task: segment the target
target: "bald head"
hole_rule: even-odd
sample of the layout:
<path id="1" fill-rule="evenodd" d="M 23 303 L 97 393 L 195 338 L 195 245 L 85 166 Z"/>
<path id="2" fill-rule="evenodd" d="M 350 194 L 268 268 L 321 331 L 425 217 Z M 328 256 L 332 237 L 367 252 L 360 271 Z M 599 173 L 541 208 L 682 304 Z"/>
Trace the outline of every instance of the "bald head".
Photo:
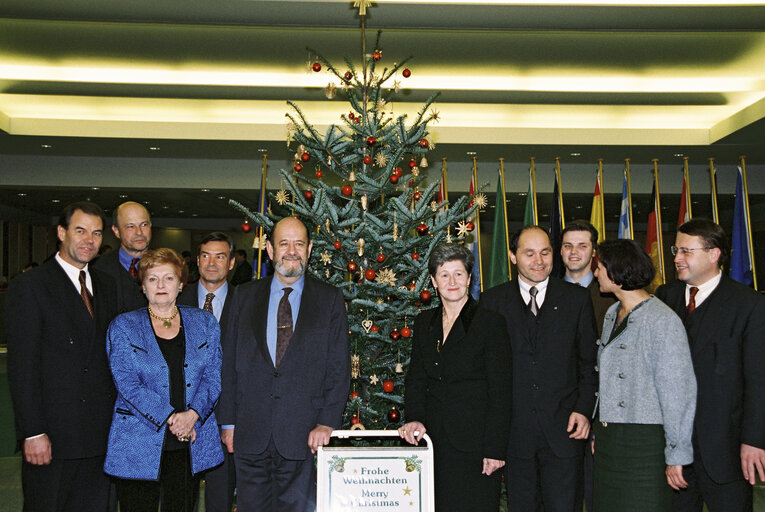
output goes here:
<path id="1" fill-rule="evenodd" d="M 115 209 L 112 229 L 115 235 L 120 241 L 121 247 L 129 254 L 134 257 L 140 257 L 148 247 L 151 240 L 151 222 L 148 210 L 142 205 L 136 202 L 128 201 L 120 205 Z"/>
<path id="2" fill-rule="evenodd" d="M 295 282 L 304 274 L 312 246 L 307 228 L 301 221 L 294 217 L 286 217 L 278 222 L 274 227 L 267 245 L 267 251 L 274 264 L 277 278 L 285 284 L 289 285 Z"/>

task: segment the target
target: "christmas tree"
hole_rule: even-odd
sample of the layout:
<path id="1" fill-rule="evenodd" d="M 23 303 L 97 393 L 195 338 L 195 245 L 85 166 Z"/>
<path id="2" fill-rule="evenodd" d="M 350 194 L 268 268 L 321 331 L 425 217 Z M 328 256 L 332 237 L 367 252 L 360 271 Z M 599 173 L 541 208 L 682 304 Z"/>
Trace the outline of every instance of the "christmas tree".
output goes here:
<path id="1" fill-rule="evenodd" d="M 347 57 L 341 70 L 319 55 L 312 66 L 313 72 L 329 72 L 340 86 L 328 86 L 326 95 L 345 94 L 350 111 L 339 116 L 341 123 L 329 127 L 324 135 L 317 131 L 295 102 L 287 101 L 292 110 L 287 114 L 289 139 L 296 149 L 294 168 L 280 171 L 283 187 L 271 196 L 271 207 L 265 214 L 255 213 L 232 201 L 251 221 L 269 231 L 275 222 L 287 215 L 297 215 L 311 231 L 313 249 L 307 270 L 315 277 L 343 289 L 349 320 L 352 376 L 351 393 L 346 408 L 343 428 L 396 429 L 403 420 L 404 379 L 410 353 L 413 320 L 420 310 L 436 305 L 426 265 L 433 247 L 446 242 L 460 242 L 471 236 L 472 224 L 464 219 L 486 201 L 482 193 L 473 198 L 464 196 L 451 205 L 433 199 L 439 181 L 427 184 L 421 169 L 428 165 L 424 155 L 435 146 L 429 139 L 428 124 L 439 120 L 437 111 L 430 109 L 438 94 L 429 98 L 409 125 L 405 115 L 395 116 L 390 107 L 400 87 L 399 75 L 405 79 L 412 75 L 405 61 L 384 68 L 379 32 L 372 52 L 364 57 L 360 70 Z M 316 169 L 310 176 L 308 166 Z M 328 183 L 333 176 L 338 183 Z"/>

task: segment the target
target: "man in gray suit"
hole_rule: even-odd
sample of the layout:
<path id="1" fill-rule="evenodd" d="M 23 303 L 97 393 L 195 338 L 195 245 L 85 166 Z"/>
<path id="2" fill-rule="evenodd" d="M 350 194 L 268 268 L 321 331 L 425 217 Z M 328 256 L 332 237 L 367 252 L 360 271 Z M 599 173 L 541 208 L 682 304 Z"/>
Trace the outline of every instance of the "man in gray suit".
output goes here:
<path id="1" fill-rule="evenodd" d="M 273 512 L 282 511 L 309 512 L 315 509 L 316 494 L 313 455 L 319 447 L 328 444 L 332 430 L 339 428 L 349 389 L 350 378 L 347 316 L 342 292 L 337 288 L 305 275 L 311 248 L 308 229 L 297 218 L 287 217 L 275 225 L 267 245 L 268 254 L 274 263 L 275 275 L 238 286 L 223 336 L 224 356 L 219 420 L 222 426 L 222 440 L 235 458 L 239 508 L 244 511 Z"/>

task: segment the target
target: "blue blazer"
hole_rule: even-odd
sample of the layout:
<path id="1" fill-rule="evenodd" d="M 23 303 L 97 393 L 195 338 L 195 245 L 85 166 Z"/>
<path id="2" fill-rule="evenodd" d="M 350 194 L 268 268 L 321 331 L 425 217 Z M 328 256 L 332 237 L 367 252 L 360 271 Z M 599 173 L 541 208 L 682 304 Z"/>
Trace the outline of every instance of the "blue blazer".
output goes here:
<path id="1" fill-rule="evenodd" d="M 107 353 L 118 395 L 114 408 L 104 469 L 107 474 L 122 478 L 148 480 L 158 480 L 167 418 L 174 412 L 170 402 L 169 370 L 156 340 L 146 307 L 117 316 L 110 325 L 107 334 Z M 191 448 L 192 473 L 196 474 L 219 464 L 224 460 L 218 428 L 213 412 L 220 394 L 220 373 L 222 360 L 219 325 L 213 315 L 198 308 L 178 306 L 185 335 L 185 351 L 184 372 L 187 385 L 185 392 L 187 407 L 195 410 L 200 417 L 195 426 L 197 437 Z"/>

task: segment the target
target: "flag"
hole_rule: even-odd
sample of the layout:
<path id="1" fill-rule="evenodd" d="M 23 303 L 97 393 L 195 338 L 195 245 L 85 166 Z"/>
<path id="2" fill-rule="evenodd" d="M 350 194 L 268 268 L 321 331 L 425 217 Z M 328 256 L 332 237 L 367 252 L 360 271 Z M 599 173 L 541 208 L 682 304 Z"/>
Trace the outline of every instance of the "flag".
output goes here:
<path id="1" fill-rule="evenodd" d="M 491 252 L 485 285 L 487 289 L 509 281 L 509 274 L 507 242 L 507 223 L 505 217 L 505 211 L 504 202 L 506 199 L 503 194 L 503 190 L 500 173 L 498 179 L 494 223 L 492 239 Z"/>
<path id="2" fill-rule="evenodd" d="M 536 199 L 534 196 L 534 190 L 532 184 L 532 176 L 530 171 L 529 178 L 529 183 L 527 197 L 525 206 L 523 226 L 534 225 L 536 224 L 535 219 Z"/>
<path id="3" fill-rule="evenodd" d="M 620 217 L 618 231 L 618 239 L 632 239 L 631 226 L 630 220 L 631 215 L 629 197 L 627 178 L 626 171 L 623 180 L 623 188 Z"/>
<path id="4" fill-rule="evenodd" d="M 647 288 L 649 292 L 653 293 L 663 282 L 661 258 L 661 248 L 659 242 L 659 228 L 657 210 L 656 191 L 654 183 L 651 195 L 651 210 L 648 217 L 645 249 L 650 258 L 653 263 L 655 270 L 654 278 L 651 283 Z"/>
<path id="5" fill-rule="evenodd" d="M 601 192 L 600 179 L 599 175 L 597 175 L 591 211 L 590 223 L 594 226 L 598 233 L 598 243 L 602 242 L 605 238 L 604 214 L 603 201 L 603 196 Z"/>
<path id="6" fill-rule="evenodd" d="M 681 193 L 681 200 L 679 210 L 678 219 L 677 223 L 678 227 L 690 220 L 690 213 L 688 209 L 688 206 L 690 202 L 689 193 L 687 186 L 686 180 L 684 175 L 683 179 Z"/>
<path id="7" fill-rule="evenodd" d="M 746 201 L 747 199 L 744 193 L 742 168 L 739 166 L 738 171 L 734 204 L 734 217 L 732 235 L 731 253 L 730 276 L 731 278 L 748 286 L 753 286 L 753 270 L 750 251 L 749 222 Z"/>
<path id="8" fill-rule="evenodd" d="M 550 218 L 550 238 L 553 248 L 553 265 L 552 276 L 559 277 L 563 276 L 564 268 L 561 253 L 561 235 L 563 227 L 563 221 L 561 213 L 562 193 L 559 185 L 557 171 L 555 174 L 554 185 Z"/>
<path id="9" fill-rule="evenodd" d="M 474 257 L 474 263 L 471 275 L 470 290 L 470 294 L 474 299 L 478 300 L 481 292 L 481 274 L 478 238 L 480 234 L 476 228 L 472 233 L 473 241 L 465 244 L 465 245 L 472 253 Z M 469 187 L 469 196 L 472 197 L 475 193 L 476 189 L 474 179 L 472 176 Z M 478 210 L 477 208 L 467 219 L 468 222 L 472 222 L 476 225 L 476 217 Z M 441 185 L 443 188 L 443 179 Z M 472 206 L 472 201 L 470 205 Z"/>

